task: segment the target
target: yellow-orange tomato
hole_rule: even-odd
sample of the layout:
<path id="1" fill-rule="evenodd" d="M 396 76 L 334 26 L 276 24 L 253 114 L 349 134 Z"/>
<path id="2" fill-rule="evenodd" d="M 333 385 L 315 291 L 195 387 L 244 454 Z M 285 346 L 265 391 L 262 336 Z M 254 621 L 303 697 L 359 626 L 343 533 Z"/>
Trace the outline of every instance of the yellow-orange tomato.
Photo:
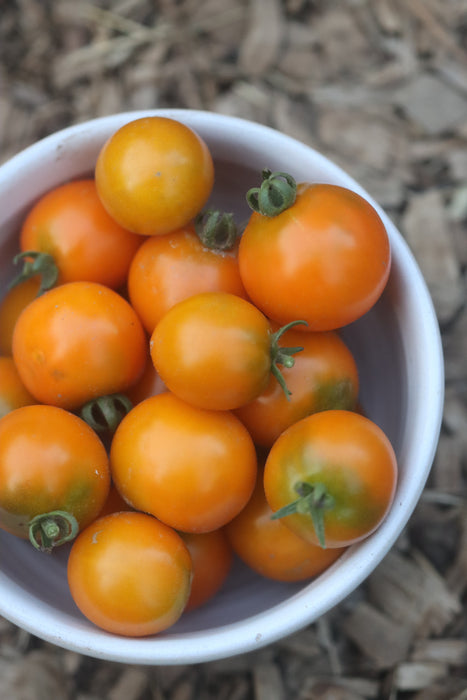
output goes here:
<path id="1" fill-rule="evenodd" d="M 9 289 L 3 298 L 0 302 L 0 353 L 4 355 L 12 355 L 12 341 L 14 329 L 17 320 L 20 314 L 23 310 L 38 294 L 40 286 L 40 277 L 34 276 Z"/>
<path id="2" fill-rule="evenodd" d="M 0 418 L 16 408 L 37 403 L 36 399 L 28 392 L 21 380 L 13 360 L 11 356 L 0 356 Z"/>
<path id="3" fill-rule="evenodd" d="M 358 371 L 353 355 L 342 339 L 334 331 L 304 333 L 291 328 L 282 335 L 282 342 L 289 346 L 301 346 L 303 349 L 295 355 L 294 366 L 282 369 L 283 377 L 291 395 L 287 397 L 272 374 L 265 390 L 253 401 L 239 408 L 235 412 L 248 429 L 256 444 L 269 448 L 280 434 L 292 424 L 312 413 L 333 408 L 355 410 L 359 387 Z"/>
<path id="4" fill-rule="evenodd" d="M 193 610 L 203 605 L 216 595 L 224 584 L 230 571 L 233 557 L 232 548 L 223 528 L 209 532 L 197 534 L 191 533 L 182 533 L 182 537 L 190 553 L 193 565 L 193 577 L 190 595 L 186 606 L 185 611 Z"/>
<path id="5" fill-rule="evenodd" d="M 229 412 L 209 411 L 189 405 L 168 391 L 140 402 L 125 416 L 115 432 L 110 453 L 112 477 L 116 487 L 125 500 L 135 509 L 152 514 L 166 524 L 182 532 L 202 533 L 220 528 L 242 509 L 251 495 L 256 477 L 256 453 L 251 437 L 239 419 Z"/>
<path id="6" fill-rule="evenodd" d="M 185 225 L 201 211 L 210 196 L 214 180 L 214 167 L 211 154 L 204 140 L 188 126 L 176 120 L 160 116 L 150 116 L 134 120 L 121 127 L 105 143 L 98 156 L 95 172 L 96 185 L 102 202 L 110 215 L 124 227 L 141 235 L 157 235 L 167 233 Z"/>
<path id="7" fill-rule="evenodd" d="M 23 252 L 34 251 L 51 255 L 58 270 L 58 283 L 78 281 L 97 282 L 116 289 L 125 282 L 131 260 L 142 241 L 142 238 L 124 229 L 107 213 L 98 196 L 94 179 L 83 179 L 61 185 L 45 194 L 32 208 L 23 223 L 20 234 L 20 247 Z"/>
<path id="8" fill-rule="evenodd" d="M 386 284 L 390 271 L 391 255 L 389 239 L 384 224 L 375 209 L 361 196 L 345 188 L 334 185 L 302 183 L 297 186 L 297 194 L 294 203 L 276 216 L 267 216 L 257 212 L 253 212 L 241 238 L 239 250 L 239 265 L 243 283 L 250 298 L 266 316 L 283 325 L 298 318 L 308 322 L 308 330 L 319 331 L 337 329 L 361 317 L 376 303 Z"/>
<path id="9" fill-rule="evenodd" d="M 85 422 L 75 415 L 57 407 L 38 404 L 15 409 L 0 419 L 0 526 L 12 534 L 25 538 L 31 535 L 30 530 L 33 519 L 40 520 L 34 531 L 37 543 L 47 549 L 56 543 L 50 520 L 56 521 L 56 511 L 73 516 L 81 529 L 97 517 L 107 497 L 110 485 L 110 474 L 108 456 L 99 438 Z M 49 535 L 52 540 L 48 546 L 45 540 Z M 57 532 L 57 537 L 63 533 Z"/>
<path id="10" fill-rule="evenodd" d="M 207 292 L 194 295 L 178 303 L 165 314 L 155 328 L 150 341 L 150 353 L 156 369 L 164 384 L 175 394 L 189 403 L 203 408 L 217 410 L 231 410 L 251 401 L 266 388 L 271 373 L 278 369 L 282 347 L 278 347 L 268 319 L 250 302 L 232 294 L 217 292 Z"/>
<path id="11" fill-rule="evenodd" d="M 22 381 L 33 396 L 39 401 L 69 409 L 76 409 L 91 399 L 102 395 L 122 392 L 138 380 L 144 369 L 148 353 L 146 335 L 137 314 L 127 302 L 112 289 L 96 283 L 74 282 L 61 285 L 48 291 L 29 304 L 21 314 L 16 324 L 13 339 L 13 357 Z"/>
<path id="12" fill-rule="evenodd" d="M 344 548 L 325 549 L 309 542 L 298 536 L 278 520 L 271 519 L 273 513 L 266 500 L 263 487 L 262 473 L 260 473 L 254 492 L 249 502 L 239 515 L 226 525 L 225 531 L 235 553 L 252 569 L 263 576 L 275 580 L 287 582 L 300 581 L 314 577 L 326 570 L 343 553 Z"/>
<path id="13" fill-rule="evenodd" d="M 81 533 L 73 543 L 68 560 L 67 573 L 70 591 L 76 604 L 85 617 L 97 626 L 111 633 L 132 637 L 152 635 L 171 627 L 181 616 L 189 596 L 192 574 L 192 566 L 189 552 L 181 537 L 172 529 L 147 514 L 131 512 L 119 512 L 99 518 Z"/>
<path id="14" fill-rule="evenodd" d="M 148 359 L 143 373 L 140 378 L 135 384 L 125 391 L 125 395 L 129 398 L 133 405 L 135 405 L 148 398 L 164 391 L 166 388 L 156 371 L 149 353 L 148 354 Z"/>
<path id="15" fill-rule="evenodd" d="M 220 250 L 205 247 L 198 236 L 193 225 L 189 225 L 172 233 L 147 239 L 139 249 L 134 258 L 130 267 L 128 279 L 128 288 L 130 300 L 148 332 L 152 333 L 157 323 L 167 311 L 180 301 L 201 292 L 228 292 L 245 298 L 246 294 L 239 274 L 237 258 L 237 244 L 230 250 Z"/>
<path id="16" fill-rule="evenodd" d="M 276 517 L 281 517 L 282 523 L 299 536 L 313 543 L 328 547 L 343 547 L 362 540 L 378 528 L 388 513 L 394 499 L 397 480 L 397 462 L 393 447 L 382 429 L 369 419 L 357 413 L 343 410 L 328 410 L 305 417 L 284 431 L 275 442 L 267 457 L 264 472 L 264 487 L 266 498 Z"/>

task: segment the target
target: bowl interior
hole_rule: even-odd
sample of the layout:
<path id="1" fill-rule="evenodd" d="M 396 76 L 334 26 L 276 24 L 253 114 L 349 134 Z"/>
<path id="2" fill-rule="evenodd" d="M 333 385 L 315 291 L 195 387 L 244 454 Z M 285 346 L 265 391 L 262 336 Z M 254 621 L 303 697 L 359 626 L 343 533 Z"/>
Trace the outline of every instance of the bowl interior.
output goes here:
<path id="1" fill-rule="evenodd" d="M 352 591 L 371 572 L 393 544 L 414 509 L 427 478 L 437 444 L 443 401 L 443 364 L 438 324 L 423 278 L 404 240 L 375 202 L 354 180 L 324 157 L 300 143 L 273 130 L 235 118 L 187 110 L 160 110 L 114 115 L 66 129 L 30 147 L 0 168 L 0 294 L 14 274 L 10 260 L 17 250 L 17 234 L 22 218 L 37 198 L 51 188 L 67 180 L 92 174 L 98 151 L 106 138 L 124 123 L 147 114 L 163 114 L 183 121 L 197 130 L 207 142 L 215 159 L 216 179 L 211 204 L 235 213 L 239 223 L 249 216 L 244 194 L 248 188 L 257 184 L 262 167 L 291 172 L 297 180 L 329 182 L 348 187 L 368 198 L 380 213 L 389 233 L 393 252 L 393 264 L 387 288 L 377 305 L 363 318 L 343 329 L 341 334 L 355 355 L 361 378 L 361 400 L 367 414 L 386 432 L 397 454 L 400 474 L 396 500 L 389 516 L 374 535 L 350 549 L 327 572 L 308 584 L 279 584 L 259 577 L 237 561 L 224 589 L 206 606 L 185 615 L 170 630 L 153 638 L 129 639 L 107 634 L 85 621 L 73 603 L 66 582 L 67 546 L 48 557 L 35 551 L 29 544 L 0 531 L 0 613 L 19 626 L 55 644 L 93 656 L 131 663 L 168 664 L 200 662 L 244 652 L 281 638 L 314 621 Z"/>

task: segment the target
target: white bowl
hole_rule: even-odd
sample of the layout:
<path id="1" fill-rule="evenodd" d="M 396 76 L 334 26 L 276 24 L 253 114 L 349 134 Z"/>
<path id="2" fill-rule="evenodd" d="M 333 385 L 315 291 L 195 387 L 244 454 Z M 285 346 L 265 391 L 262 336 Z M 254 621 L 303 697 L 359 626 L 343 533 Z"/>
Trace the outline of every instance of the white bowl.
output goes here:
<path id="1" fill-rule="evenodd" d="M 310 624 L 341 601 L 369 575 L 393 545 L 416 506 L 430 470 L 439 435 L 444 395 L 443 357 L 437 319 L 423 277 L 405 241 L 382 210 L 352 178 L 318 152 L 270 128 L 228 116 L 189 110 L 166 109 L 113 115 L 67 128 L 33 145 L 0 167 L 0 278 L 3 290 L 13 274 L 11 260 L 16 250 L 19 223 L 35 200 L 48 190 L 65 181 L 92 173 L 98 151 L 108 136 L 133 119 L 153 114 L 170 116 L 194 128 L 207 142 L 215 159 L 216 179 L 212 200 L 218 207 L 235 212 L 240 222 L 250 213 L 244 201 L 245 188 L 256 185 L 261 168 L 291 172 L 297 180 L 329 182 L 348 187 L 366 197 L 378 210 L 389 232 L 393 256 L 391 276 L 382 298 L 366 316 L 343 330 L 343 336 L 356 357 L 361 379 L 361 400 L 367 413 L 388 434 L 397 454 L 400 476 L 394 505 L 381 527 L 365 541 L 350 548 L 329 570 L 312 582 L 289 585 L 262 579 L 237 562 L 225 588 L 208 605 L 183 616 L 177 624 L 159 636 L 133 639 L 114 636 L 95 627 L 80 615 L 69 594 L 66 578 L 66 546 L 49 556 L 36 552 L 30 544 L 0 531 L 0 614 L 40 638 L 89 656 L 128 663 L 159 665 L 199 663 L 251 651 L 284 637 Z"/>

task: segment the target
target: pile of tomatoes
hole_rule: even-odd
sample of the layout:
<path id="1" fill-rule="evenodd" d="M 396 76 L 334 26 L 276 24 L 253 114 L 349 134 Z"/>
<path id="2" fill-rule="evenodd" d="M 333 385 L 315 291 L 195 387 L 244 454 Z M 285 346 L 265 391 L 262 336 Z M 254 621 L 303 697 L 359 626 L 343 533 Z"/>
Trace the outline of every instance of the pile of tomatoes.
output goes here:
<path id="1" fill-rule="evenodd" d="M 128 636 L 151 635 L 169 627 L 184 613 L 207 602 L 228 577 L 234 553 L 260 575 L 284 582 L 313 578 L 332 564 L 348 546 L 370 535 L 386 517 L 394 496 L 397 476 L 396 456 L 386 435 L 359 408 L 359 379 L 355 360 L 338 330 L 362 316 L 376 303 L 386 285 L 392 261 L 388 237 L 379 215 L 365 199 L 344 188 L 324 183 L 297 183 L 289 173 L 261 172 L 258 183 L 245 183 L 245 194 L 253 212 L 241 232 L 232 214 L 206 208 L 216 179 L 212 155 L 203 139 L 183 123 L 155 115 L 128 123 L 110 137 L 99 152 L 93 177 L 65 183 L 44 195 L 31 209 L 21 227 L 16 265 L 22 268 L 0 306 L 0 527 L 46 552 L 69 542 L 68 581 L 72 597 L 86 618 L 107 631 Z"/>

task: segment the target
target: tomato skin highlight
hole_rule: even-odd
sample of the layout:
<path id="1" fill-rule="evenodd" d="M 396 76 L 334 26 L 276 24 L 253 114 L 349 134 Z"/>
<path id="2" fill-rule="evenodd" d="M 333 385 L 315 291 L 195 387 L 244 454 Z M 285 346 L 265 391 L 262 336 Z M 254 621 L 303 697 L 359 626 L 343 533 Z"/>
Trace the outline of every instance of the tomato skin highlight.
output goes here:
<path id="1" fill-rule="evenodd" d="M 382 221 L 374 208 L 359 195 L 347 189 L 333 185 L 302 183 L 297 186 L 297 196 L 294 204 L 277 216 L 269 217 L 253 212 L 240 240 L 239 253 L 240 272 L 246 291 L 253 302 L 266 316 L 282 325 L 299 318 L 307 321 L 308 327 L 301 330 L 321 331 L 337 329 L 359 318 L 374 305 L 384 290 L 390 272 L 391 254 L 388 236 Z"/>
<path id="2" fill-rule="evenodd" d="M 157 372 L 168 389 L 185 401 L 199 407 L 211 410 L 231 410 L 251 401 L 264 389 L 268 381 L 271 368 L 270 344 L 271 332 L 270 324 L 263 314 L 247 301 L 231 294 L 209 292 L 195 295 L 177 304 L 168 311 L 157 325 L 150 339 L 150 353 Z"/>
<path id="3" fill-rule="evenodd" d="M 146 335 L 137 314 L 127 302 L 113 290 L 97 283 L 73 282 L 56 287 L 43 294 L 28 305 L 21 314 L 16 324 L 13 337 L 13 357 L 23 383 L 33 396 L 39 401 L 71 410 L 79 407 L 91 399 L 103 395 L 122 392 L 137 381 L 144 370 L 148 352 Z"/>
<path id="4" fill-rule="evenodd" d="M 239 273 L 237 257 L 238 244 L 230 251 L 220 251 L 204 247 L 195 231 L 194 226 L 190 224 L 183 228 L 168 234 L 149 238 L 142 245 L 134 257 L 130 267 L 128 278 L 128 288 L 130 300 L 150 335 L 164 314 L 177 303 L 195 294 L 203 292 L 227 292 L 246 298 L 246 294 Z"/>
<path id="5" fill-rule="evenodd" d="M 39 404 L 15 409 L 0 419 L 0 527 L 17 536 L 27 539 L 29 522 L 36 516 L 58 510 L 69 512 L 76 518 L 80 527 L 84 527 L 97 517 L 105 502 L 110 488 L 110 473 L 108 456 L 99 438 L 86 423 L 76 416 L 60 408 Z"/>
<path id="6" fill-rule="evenodd" d="M 22 252 L 35 251 L 50 254 L 58 268 L 58 283 L 81 281 L 97 282 L 116 289 L 125 282 L 131 261 L 143 239 L 123 228 L 109 216 L 98 196 L 94 179 L 82 179 L 63 184 L 48 192 L 33 206 L 23 223 L 20 234 L 20 247 Z"/>
<path id="7" fill-rule="evenodd" d="M 363 539 L 376 530 L 386 516 L 393 502 L 397 481 L 397 464 L 394 451 L 387 437 L 375 423 L 359 414 L 350 411 L 330 410 L 308 416 L 286 430 L 276 441 L 270 451 L 266 461 L 264 473 L 264 487 L 267 500 L 272 510 L 276 511 L 296 501 L 299 496 L 296 487 L 304 483 L 312 487 L 323 486 L 333 501 L 332 507 L 323 510 L 325 547 L 338 547 L 347 546 Z M 281 518 L 281 522 L 299 536 L 315 544 L 320 544 L 313 520 L 309 513 L 296 512 Z"/>
<path id="8" fill-rule="evenodd" d="M 192 567 L 190 555 L 181 537 L 173 530 L 149 515 L 132 512 L 119 512 L 97 519 L 75 539 L 70 552 L 67 569 L 68 582 L 73 599 L 83 615 L 100 628 L 112 633 L 130 637 L 136 637 L 156 634 L 172 626 L 181 616 L 189 595 L 192 575 Z"/>
<path id="9" fill-rule="evenodd" d="M 301 538 L 279 520 L 271 519 L 273 512 L 266 501 L 263 485 L 263 475 L 261 470 L 253 495 L 243 510 L 225 527 L 225 531 L 235 553 L 252 569 L 262 576 L 276 581 L 291 582 L 311 579 L 324 571 L 342 554 L 345 548 L 324 549 Z"/>
<path id="10" fill-rule="evenodd" d="M 171 118 L 155 116 L 137 119 L 123 126 L 108 139 L 98 155 L 95 172 L 96 184 L 101 201 L 111 216 L 125 228 L 141 235 L 161 235 L 186 225 L 201 211 L 210 196 L 214 180 L 214 167 L 211 154 L 204 140 L 189 127 Z"/>
<path id="11" fill-rule="evenodd" d="M 116 487 L 124 499 L 134 508 L 152 514 L 163 522 L 181 532 L 203 533 L 220 528 L 242 509 L 251 495 L 256 477 L 256 452 L 251 438 L 243 424 L 230 412 L 209 411 L 191 406 L 169 392 L 165 392 L 140 403 L 131 410 L 118 426 L 111 445 L 110 458 L 112 477 Z"/>
<path id="12" fill-rule="evenodd" d="M 272 375 L 265 390 L 251 402 L 236 409 L 235 413 L 248 429 L 255 443 L 264 447 L 270 447 L 284 430 L 297 421 L 312 413 L 333 408 L 354 410 L 359 390 L 359 382 L 358 371 L 354 357 L 342 339 L 334 331 L 305 333 L 293 327 L 284 333 L 281 341 L 288 346 L 302 346 L 303 350 L 294 355 L 295 362 L 292 367 L 282 369 L 284 379 L 291 396 L 286 397 L 277 381 Z"/>

